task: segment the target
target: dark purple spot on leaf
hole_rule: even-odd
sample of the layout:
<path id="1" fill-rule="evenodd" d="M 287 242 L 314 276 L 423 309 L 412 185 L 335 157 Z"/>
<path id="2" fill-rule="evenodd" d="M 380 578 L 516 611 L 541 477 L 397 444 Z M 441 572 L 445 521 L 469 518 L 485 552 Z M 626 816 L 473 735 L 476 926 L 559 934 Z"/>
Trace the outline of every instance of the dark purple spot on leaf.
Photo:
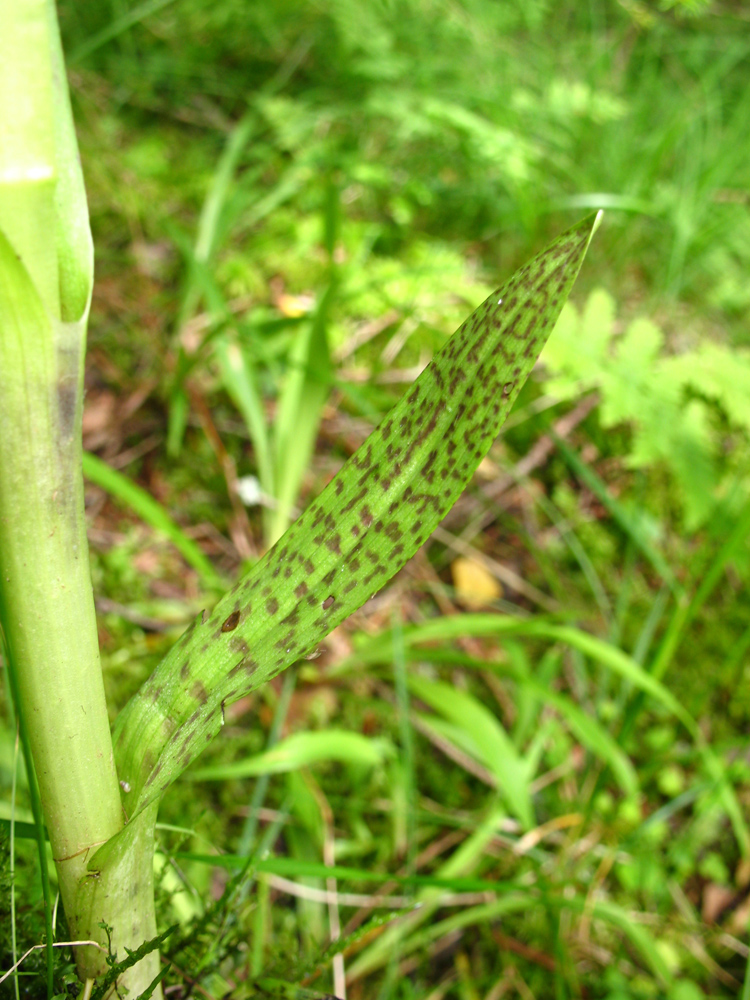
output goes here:
<path id="1" fill-rule="evenodd" d="M 238 625 L 240 618 L 240 611 L 236 610 L 229 615 L 223 623 L 221 627 L 221 632 L 226 633 L 234 630 Z"/>
<path id="2" fill-rule="evenodd" d="M 246 641 L 239 635 L 237 636 L 233 636 L 229 641 L 229 647 L 236 652 L 243 654 L 247 653 L 249 649 Z"/>
<path id="3" fill-rule="evenodd" d="M 205 704 L 207 697 L 207 693 L 204 685 L 200 680 L 196 680 L 190 690 L 190 694 L 193 699 L 198 701 L 202 704 Z"/>

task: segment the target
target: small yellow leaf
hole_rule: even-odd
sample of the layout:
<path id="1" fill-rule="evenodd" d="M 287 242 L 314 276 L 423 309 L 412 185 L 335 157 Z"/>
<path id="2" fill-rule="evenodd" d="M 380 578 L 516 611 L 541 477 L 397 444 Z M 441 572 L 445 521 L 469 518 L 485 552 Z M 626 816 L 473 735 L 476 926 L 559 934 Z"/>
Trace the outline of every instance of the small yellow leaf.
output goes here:
<path id="1" fill-rule="evenodd" d="M 502 588 L 499 582 L 479 563 L 475 560 L 463 557 L 457 557 L 450 566 L 457 598 L 467 606 L 476 607 L 481 607 L 502 597 Z"/>
<path id="2" fill-rule="evenodd" d="M 488 457 L 484 457 L 475 471 L 477 476 L 487 481 L 492 481 L 497 479 L 501 476 L 501 471 L 497 464 Z"/>
<path id="3" fill-rule="evenodd" d="M 279 310 L 284 316 L 291 318 L 299 318 L 311 312 L 315 305 L 315 300 L 313 296 L 309 295 L 290 295 L 285 293 L 280 295 L 276 303 Z"/>

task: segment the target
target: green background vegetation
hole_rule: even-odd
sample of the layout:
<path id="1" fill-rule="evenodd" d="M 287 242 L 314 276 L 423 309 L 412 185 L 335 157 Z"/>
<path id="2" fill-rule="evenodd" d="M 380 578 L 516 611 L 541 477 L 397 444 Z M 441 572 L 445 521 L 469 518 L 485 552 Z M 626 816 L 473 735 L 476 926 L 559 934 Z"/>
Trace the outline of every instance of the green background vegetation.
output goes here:
<path id="1" fill-rule="evenodd" d="M 278 979 L 332 992 L 336 967 L 322 954 L 339 919 L 351 998 L 697 998 L 747 996 L 750 859 L 744 821 L 750 800 L 748 461 L 750 457 L 750 22 L 742 2 L 546 2 L 322 0 L 317 4 L 184 1 L 112 3 L 60 3 L 60 16 L 94 228 L 97 280 L 90 325 L 84 445 L 131 482 L 87 462 L 90 539 L 106 685 L 113 718 L 192 617 L 261 552 L 277 529 L 271 509 L 241 503 L 236 481 L 257 475 L 261 489 L 285 482 L 298 508 L 310 501 L 468 312 L 547 241 L 592 208 L 609 209 L 558 328 L 490 456 L 443 527 L 390 586 L 330 637 L 317 660 L 298 665 L 228 713 L 224 733 L 166 797 L 160 813 L 160 920 L 179 927 L 163 948 L 174 963 L 166 982 L 213 997 L 283 996 Z M 33 845 L 16 836 L 12 901 L 8 849 L 3 850 L 2 968 L 10 967 L 12 909 L 21 952 L 43 936 Z M 7 700 L 0 735 L 1 815 L 30 819 Z M 501 586 L 478 607 L 451 573 L 468 552 Z M 337 876 L 338 918 L 322 901 L 321 863 L 331 861 L 360 873 Z M 383 891 L 395 923 L 357 936 L 371 914 L 362 897 Z M 41 996 L 41 952 L 24 963 L 20 995 Z M 207 862 L 217 851 L 254 856 L 253 878 L 232 883 L 242 861 Z M 71 968 L 59 953 L 58 989 L 76 995 Z M 628 666 L 584 640 L 588 634 L 629 655 Z M 525 619 L 512 634 L 495 627 L 507 612 Z M 644 697 L 647 673 L 666 686 Z M 134 482 L 158 502 L 156 509 L 131 490 Z M 392 874 L 422 882 L 377 883 Z M 180 528 L 164 533 L 165 511 Z"/>

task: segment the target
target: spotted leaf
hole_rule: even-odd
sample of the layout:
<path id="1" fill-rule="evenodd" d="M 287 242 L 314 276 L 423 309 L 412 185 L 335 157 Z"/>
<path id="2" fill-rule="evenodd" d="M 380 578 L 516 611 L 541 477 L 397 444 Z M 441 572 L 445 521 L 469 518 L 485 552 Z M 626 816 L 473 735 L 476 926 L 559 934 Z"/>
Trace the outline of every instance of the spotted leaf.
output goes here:
<path id="1" fill-rule="evenodd" d="M 468 318 L 398 403 L 318 497 L 269 552 L 208 614 L 195 619 L 120 716 L 115 735 L 116 757 L 126 811 L 131 817 L 155 799 L 221 730 L 225 706 L 257 688 L 293 662 L 314 650 L 321 639 L 384 586 L 418 549 L 455 502 L 492 443 L 533 366 L 573 285 L 599 216 L 578 223 L 519 271 Z"/>

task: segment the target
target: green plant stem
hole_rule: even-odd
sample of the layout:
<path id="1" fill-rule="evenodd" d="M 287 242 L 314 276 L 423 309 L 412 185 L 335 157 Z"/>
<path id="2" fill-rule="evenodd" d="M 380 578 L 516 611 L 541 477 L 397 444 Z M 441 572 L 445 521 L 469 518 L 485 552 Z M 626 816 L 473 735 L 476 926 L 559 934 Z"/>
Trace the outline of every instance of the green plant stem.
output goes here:
<path id="1" fill-rule="evenodd" d="M 85 195 L 68 96 L 54 5 L 50 0 L 37 0 L 4 8 L 0 45 L 0 106 L 8 139 L 0 146 L 0 619 L 32 790 L 36 780 L 71 938 L 106 943 L 100 922 L 114 927 L 113 946 L 119 952 L 142 943 L 153 911 L 151 861 L 153 837 L 140 854 L 148 857 L 147 876 L 138 883 L 112 875 L 109 893 L 91 900 L 85 891 L 97 877 L 87 868 L 93 854 L 123 828 L 124 820 L 105 699 L 87 547 L 81 463 L 81 427 L 85 338 L 93 275 L 93 256 Z M 106 957 L 94 946 L 75 948 L 79 976 L 86 981 L 106 971 Z M 153 969 L 141 988 L 136 967 L 120 984 L 136 995 L 153 980 Z M 36 807 L 35 820 L 40 852 L 44 852 L 42 812 Z M 149 810 L 128 835 L 133 841 L 150 819 Z M 127 906 L 120 898 L 127 888 Z"/>
<path id="2" fill-rule="evenodd" d="M 81 324 L 49 323 L 21 267 L 15 274 L 26 309 L 23 323 L 3 325 L 0 349 L 0 611 L 18 713 L 25 726 L 71 937 L 106 944 L 100 922 L 113 926 L 113 948 L 122 956 L 124 947 L 136 948 L 153 929 L 153 886 L 152 882 L 153 820 L 149 834 L 141 834 L 131 866 L 147 871 L 144 878 L 136 879 L 121 865 L 108 874 L 109 893 L 98 895 L 91 906 L 84 890 L 99 877 L 87 870 L 92 854 L 122 829 L 124 821 L 104 693 L 85 530 L 80 435 L 83 333 Z M 97 977 L 106 970 L 104 956 L 97 948 L 76 948 L 77 967 L 82 980 Z M 153 962 L 144 961 L 128 972 L 122 985 L 144 989 L 154 977 Z M 132 823 L 127 829 L 132 839 L 139 830 Z M 148 809 L 140 822 L 148 827 Z"/>
<path id="3" fill-rule="evenodd" d="M 8 648 L 19 714 L 25 725 L 67 916 L 74 938 L 101 938 L 96 928 L 79 928 L 76 917 L 76 896 L 90 851 L 116 833 L 123 823 L 99 658 L 98 641 L 85 531 L 82 478 L 80 471 L 80 421 L 82 394 L 82 334 L 71 324 L 50 324 L 42 313 L 37 324 L 4 325 L 0 351 L 0 616 Z M 78 957 L 79 970 L 89 976 L 101 968 L 100 954 L 91 948 Z"/>
<path id="4" fill-rule="evenodd" d="M 52 900 L 47 863 L 47 850 L 42 810 L 27 730 L 19 713 L 18 722 L 18 733 L 21 743 L 26 770 L 32 811 L 34 818 L 35 837 L 39 860 L 45 923 L 45 951 L 47 995 L 50 999 L 53 994 L 53 976 L 54 970 L 53 951 Z M 10 665 L 8 656 L 9 675 L 14 699 L 18 706 L 20 700 L 17 689 L 16 678 Z M 17 995 L 18 991 L 18 978 L 14 977 Z M 14 786 L 13 790 L 15 799 L 15 776 L 16 772 L 14 767 Z M 14 953 L 15 951 L 15 926 L 14 928 Z"/>
<path id="5" fill-rule="evenodd" d="M 20 732 L 16 726 L 16 737 L 14 747 L 14 753 L 11 792 L 11 814 L 9 844 L 10 901 L 11 919 L 11 955 L 13 966 L 16 966 L 17 960 L 16 912 L 15 903 L 15 816 L 16 794 L 18 771 L 18 756 L 20 737 Z M 20 1000 L 18 976 L 14 975 L 13 979 L 15 1000 Z M 51 942 L 48 942 L 47 951 L 51 952 Z"/>
<path id="6" fill-rule="evenodd" d="M 0 34 L 0 105 L 7 111 L 10 140 L 0 155 L 0 518 L 0 615 L 22 730 L 26 732 L 69 924 L 75 936 L 98 937 L 76 923 L 76 893 L 90 850 L 113 835 L 123 823 L 99 659 L 97 631 L 89 570 L 80 464 L 83 357 L 91 268 L 91 246 L 76 159 L 72 161 L 66 93 L 53 6 L 13 4 Z M 82 976 L 101 967 L 98 951 L 82 948 L 77 958 Z M 13 92 L 14 72 L 25 74 L 28 106 Z"/>
<path id="7" fill-rule="evenodd" d="M 153 803 L 123 828 L 120 833 L 100 848 L 89 862 L 86 874 L 80 886 L 77 903 L 79 916 L 91 927 L 97 927 L 102 920 L 113 928 L 112 945 L 120 961 L 126 960 L 125 948 L 134 951 L 156 938 L 153 861 L 158 803 Z M 126 987 L 132 996 L 138 996 L 149 987 L 160 970 L 159 948 L 153 948 L 137 963 L 117 977 L 118 987 Z M 161 988 L 156 984 L 155 994 L 161 998 Z"/>

